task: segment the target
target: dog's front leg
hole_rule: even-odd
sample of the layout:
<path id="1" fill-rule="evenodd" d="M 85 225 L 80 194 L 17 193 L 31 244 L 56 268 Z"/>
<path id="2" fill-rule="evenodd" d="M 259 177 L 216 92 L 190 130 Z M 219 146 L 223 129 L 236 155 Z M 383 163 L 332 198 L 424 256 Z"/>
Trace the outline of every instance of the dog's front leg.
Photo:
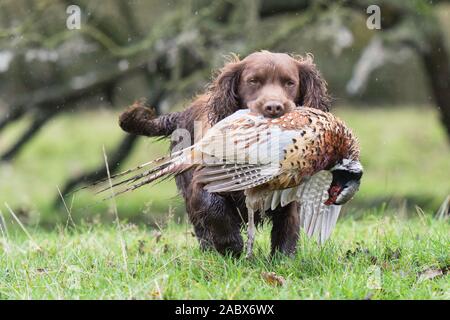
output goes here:
<path id="1" fill-rule="evenodd" d="M 187 200 L 187 208 L 190 219 L 195 226 L 200 226 L 195 229 L 203 229 L 202 233 L 207 234 L 215 249 L 222 254 L 230 253 L 237 257 L 242 253 L 243 247 L 243 240 L 240 231 L 242 220 L 237 211 L 236 206 L 232 201 L 225 196 L 207 192 L 199 185 L 195 185 L 190 196 Z M 199 239 L 200 242 L 206 239 Z"/>
<path id="2" fill-rule="evenodd" d="M 292 255 L 296 252 L 296 248 L 299 234 L 300 221 L 298 211 L 298 205 L 295 201 L 285 207 L 277 209 L 271 213 L 273 225 L 271 233 L 271 255 L 278 251 L 288 255 Z"/>

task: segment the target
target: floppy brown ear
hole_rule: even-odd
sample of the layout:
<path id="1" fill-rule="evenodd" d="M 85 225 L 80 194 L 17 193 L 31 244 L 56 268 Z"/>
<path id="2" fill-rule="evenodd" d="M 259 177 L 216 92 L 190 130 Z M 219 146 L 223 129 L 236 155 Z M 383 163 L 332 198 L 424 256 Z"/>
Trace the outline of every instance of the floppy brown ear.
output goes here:
<path id="1" fill-rule="evenodd" d="M 300 91 L 297 103 L 304 106 L 319 109 L 328 112 L 331 104 L 331 99 L 327 91 L 327 84 L 313 62 L 313 58 L 311 54 L 309 54 L 305 57 L 300 57 L 302 56 L 295 57 L 298 64 L 300 80 Z"/>
<path id="2" fill-rule="evenodd" d="M 209 113 L 208 118 L 211 124 L 214 124 L 238 110 L 240 102 L 239 99 L 238 88 L 240 77 L 243 67 L 243 63 L 237 56 L 233 55 L 231 59 L 223 68 L 219 70 L 218 74 L 209 87 L 209 92 L 210 96 L 208 101 L 209 109 Z"/>

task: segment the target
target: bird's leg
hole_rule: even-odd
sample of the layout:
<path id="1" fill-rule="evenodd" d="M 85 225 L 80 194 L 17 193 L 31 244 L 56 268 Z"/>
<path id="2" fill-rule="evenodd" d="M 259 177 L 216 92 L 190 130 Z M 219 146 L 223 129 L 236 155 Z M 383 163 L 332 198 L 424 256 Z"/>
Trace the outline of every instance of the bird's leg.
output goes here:
<path id="1" fill-rule="evenodd" d="M 254 212 L 253 208 L 248 208 L 248 226 L 247 233 L 248 237 L 247 242 L 247 251 L 246 258 L 251 258 L 253 254 L 253 246 L 255 235 Z"/>

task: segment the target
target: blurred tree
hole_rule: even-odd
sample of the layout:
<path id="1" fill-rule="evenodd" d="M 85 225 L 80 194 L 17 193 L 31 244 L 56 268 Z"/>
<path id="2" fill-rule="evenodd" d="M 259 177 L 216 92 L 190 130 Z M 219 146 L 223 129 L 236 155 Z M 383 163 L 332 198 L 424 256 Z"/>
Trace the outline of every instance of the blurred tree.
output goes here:
<path id="1" fill-rule="evenodd" d="M 399 53 L 403 50 L 410 50 L 417 54 L 421 61 L 430 86 L 430 96 L 434 97 L 435 104 L 441 116 L 441 121 L 450 140 L 450 62 L 443 32 L 430 2 L 426 1 L 378 1 L 381 11 L 383 32 L 376 33 L 363 51 L 361 56 L 354 69 L 354 75 L 347 89 L 354 94 L 363 89 L 367 79 L 375 69 L 399 57 Z M 364 11 L 373 1 L 361 1 L 349 1 L 346 5 L 353 9 Z M 449 1 L 433 1 L 436 3 Z"/>

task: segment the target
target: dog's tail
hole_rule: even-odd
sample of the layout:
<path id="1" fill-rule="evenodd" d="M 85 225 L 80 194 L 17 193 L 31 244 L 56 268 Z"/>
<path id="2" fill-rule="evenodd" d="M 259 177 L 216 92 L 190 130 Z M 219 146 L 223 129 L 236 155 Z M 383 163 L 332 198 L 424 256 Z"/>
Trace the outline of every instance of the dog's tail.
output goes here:
<path id="1" fill-rule="evenodd" d="M 182 112 L 174 112 L 160 116 L 156 116 L 154 109 L 150 108 L 145 100 L 138 100 L 120 115 L 119 120 L 119 126 L 125 131 L 131 134 L 140 135 L 151 137 L 160 136 L 170 136 L 176 129 Z"/>

